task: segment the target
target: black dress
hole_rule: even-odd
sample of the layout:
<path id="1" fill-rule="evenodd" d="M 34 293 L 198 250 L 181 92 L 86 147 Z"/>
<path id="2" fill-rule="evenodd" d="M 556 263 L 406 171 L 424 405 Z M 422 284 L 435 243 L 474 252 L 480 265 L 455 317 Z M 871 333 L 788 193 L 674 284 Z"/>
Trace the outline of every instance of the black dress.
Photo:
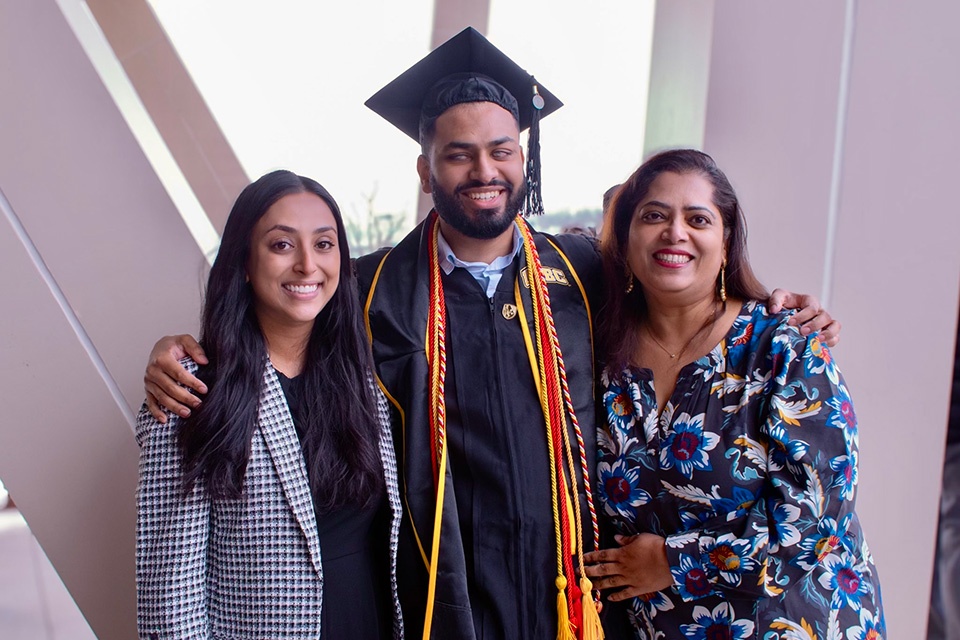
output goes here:
<path id="1" fill-rule="evenodd" d="M 362 508 L 346 507 L 322 514 L 317 506 L 317 494 L 313 493 L 323 571 L 323 603 L 321 617 L 321 637 L 334 639 L 343 638 L 358 638 L 374 640 L 391 637 L 391 618 L 383 613 L 390 610 L 388 590 L 389 578 L 388 544 L 389 508 L 385 491 L 381 498 Z M 289 378 L 277 370 L 277 375 L 291 411 L 299 438 L 303 446 L 305 435 L 302 423 L 297 417 L 303 391 L 300 377 Z M 307 463 L 308 475 L 311 466 Z"/>

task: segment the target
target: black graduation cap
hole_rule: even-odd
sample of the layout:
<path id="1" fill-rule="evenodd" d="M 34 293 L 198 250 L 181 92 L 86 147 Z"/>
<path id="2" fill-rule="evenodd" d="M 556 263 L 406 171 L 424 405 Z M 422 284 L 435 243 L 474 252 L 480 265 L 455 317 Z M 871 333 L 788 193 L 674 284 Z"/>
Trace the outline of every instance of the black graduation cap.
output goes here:
<path id="1" fill-rule="evenodd" d="M 530 128 L 527 158 L 527 213 L 543 213 L 540 194 L 539 119 L 562 107 L 562 102 L 542 86 L 528 73 L 498 49 L 472 27 L 468 27 L 437 48 L 366 101 L 366 105 L 419 143 L 422 130 L 448 109 L 458 104 L 469 102 L 492 102 L 511 112 L 518 122 L 520 130 Z"/>

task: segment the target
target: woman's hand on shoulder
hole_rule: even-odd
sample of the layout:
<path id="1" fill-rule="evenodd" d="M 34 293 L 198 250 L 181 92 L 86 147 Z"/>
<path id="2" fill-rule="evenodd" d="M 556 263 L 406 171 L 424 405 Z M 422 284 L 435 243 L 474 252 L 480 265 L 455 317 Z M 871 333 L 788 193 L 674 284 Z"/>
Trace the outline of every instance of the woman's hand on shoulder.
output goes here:
<path id="1" fill-rule="evenodd" d="M 190 392 L 206 393 L 207 389 L 205 384 L 186 370 L 180 363 L 183 358 L 189 356 L 199 364 L 207 364 L 207 359 L 201 347 L 193 337 L 188 335 L 165 336 L 158 341 L 151 351 L 145 373 L 144 380 L 147 407 L 156 420 L 162 424 L 167 423 L 167 417 L 161 409 L 161 405 L 170 411 L 184 417 L 189 417 L 192 408 L 198 407 L 202 401 Z"/>
<path id="2" fill-rule="evenodd" d="M 818 331 L 820 340 L 833 348 L 839 341 L 841 329 L 841 323 L 833 318 L 827 310 L 822 307 L 818 298 L 809 294 L 798 294 L 778 288 L 773 291 L 767 304 L 770 313 L 777 313 L 783 309 L 800 309 L 797 313 L 791 317 L 788 324 L 799 327 L 800 334 L 806 336 Z"/>
<path id="3" fill-rule="evenodd" d="M 586 573 L 596 588 L 601 590 L 619 589 L 608 596 L 611 601 L 619 601 L 665 589 L 671 586 L 674 582 L 667 558 L 664 537 L 649 533 L 643 533 L 631 536 L 617 535 L 615 538 L 620 547 L 596 551 L 585 554 Z"/>

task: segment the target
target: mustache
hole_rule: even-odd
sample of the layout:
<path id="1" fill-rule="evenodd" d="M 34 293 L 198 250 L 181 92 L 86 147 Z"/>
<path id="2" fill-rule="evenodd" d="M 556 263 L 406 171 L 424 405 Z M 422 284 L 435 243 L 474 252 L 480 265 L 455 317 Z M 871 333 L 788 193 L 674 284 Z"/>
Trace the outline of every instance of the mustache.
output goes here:
<path id="1" fill-rule="evenodd" d="M 494 179 L 486 183 L 478 180 L 472 180 L 457 186 L 456 193 L 460 193 L 465 190 L 470 189 L 488 187 L 494 186 L 504 188 L 510 196 L 513 192 L 513 186 L 508 182 L 496 179 Z"/>

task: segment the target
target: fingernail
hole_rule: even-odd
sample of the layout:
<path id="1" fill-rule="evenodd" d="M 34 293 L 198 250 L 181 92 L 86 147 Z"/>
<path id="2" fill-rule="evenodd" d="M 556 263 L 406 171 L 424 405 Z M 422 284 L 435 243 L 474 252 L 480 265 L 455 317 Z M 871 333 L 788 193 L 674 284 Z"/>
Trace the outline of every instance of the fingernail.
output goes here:
<path id="1" fill-rule="evenodd" d="M 184 409 L 179 412 L 180 416 L 185 418 L 189 417 L 191 413 L 189 409 Z"/>

